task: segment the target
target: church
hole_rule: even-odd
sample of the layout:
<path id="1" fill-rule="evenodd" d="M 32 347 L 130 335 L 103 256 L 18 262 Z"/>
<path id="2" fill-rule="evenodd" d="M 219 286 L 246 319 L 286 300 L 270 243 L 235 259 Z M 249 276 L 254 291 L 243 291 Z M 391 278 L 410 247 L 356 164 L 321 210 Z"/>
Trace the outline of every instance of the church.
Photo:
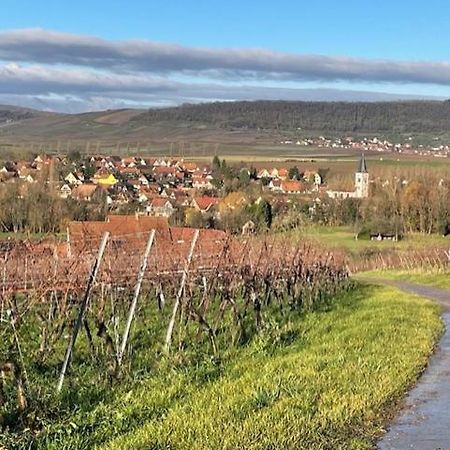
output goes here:
<path id="1" fill-rule="evenodd" d="M 355 174 L 355 187 L 354 191 L 333 191 L 331 190 L 327 191 L 327 195 L 331 198 L 341 199 L 352 198 L 367 198 L 369 195 L 369 175 L 365 158 L 364 154 L 362 154 L 358 164 L 357 170 Z"/>

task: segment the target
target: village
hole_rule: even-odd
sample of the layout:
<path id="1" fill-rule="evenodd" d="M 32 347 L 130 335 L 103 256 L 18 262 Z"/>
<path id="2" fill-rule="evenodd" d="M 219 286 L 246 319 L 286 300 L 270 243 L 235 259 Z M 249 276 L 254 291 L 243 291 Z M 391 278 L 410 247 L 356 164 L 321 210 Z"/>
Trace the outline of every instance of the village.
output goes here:
<path id="1" fill-rule="evenodd" d="M 440 138 L 436 136 L 433 140 L 435 144 L 431 145 L 415 144 L 413 136 L 408 136 L 404 142 L 392 142 L 384 138 L 375 136 L 369 137 L 356 138 L 351 136 L 332 138 L 321 136 L 316 137 L 295 139 L 285 138 L 279 142 L 281 145 L 306 147 L 321 149 L 342 150 L 354 149 L 363 152 L 394 153 L 405 155 L 416 156 L 448 157 L 450 154 L 450 148 L 448 144 L 439 142 Z"/>
<path id="2" fill-rule="evenodd" d="M 219 215 L 224 208 L 234 209 L 236 201 L 239 205 L 251 201 L 247 198 L 232 196 L 233 192 L 242 191 L 251 186 L 256 193 L 260 193 L 255 200 L 268 196 L 276 198 L 278 204 L 288 204 L 292 196 L 300 196 L 314 197 L 326 195 L 326 185 L 318 171 L 306 170 L 302 172 L 296 167 L 249 168 L 245 167 L 227 167 L 226 162 L 216 158 L 208 164 L 169 158 L 160 158 L 101 156 L 97 155 L 85 158 L 70 154 L 66 156 L 38 155 L 31 161 L 6 161 L 0 169 L 0 179 L 3 185 L 18 184 L 24 186 L 39 183 L 50 185 L 53 193 L 63 199 L 71 199 L 82 202 L 104 202 L 109 211 L 135 213 L 142 215 L 170 218 L 177 211 L 189 209 L 202 214 Z"/>

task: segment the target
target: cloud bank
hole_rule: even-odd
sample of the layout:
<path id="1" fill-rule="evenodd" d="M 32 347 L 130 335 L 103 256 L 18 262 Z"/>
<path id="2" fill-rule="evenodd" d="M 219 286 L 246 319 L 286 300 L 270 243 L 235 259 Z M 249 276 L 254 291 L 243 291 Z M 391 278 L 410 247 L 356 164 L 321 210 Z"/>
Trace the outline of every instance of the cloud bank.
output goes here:
<path id="1" fill-rule="evenodd" d="M 39 29 L 23 29 L 0 32 L 0 101 L 11 96 L 23 96 L 22 100 L 36 96 L 41 99 L 52 96 L 71 97 L 80 108 L 84 101 L 87 109 L 95 108 L 95 99 L 104 99 L 99 103 L 118 104 L 175 104 L 184 101 L 226 100 L 267 98 L 298 99 L 306 94 L 307 90 L 285 86 L 305 82 L 323 83 L 327 87 L 337 82 L 356 83 L 381 83 L 450 86 L 450 61 L 415 61 L 373 60 L 343 56 L 310 55 L 278 52 L 266 49 L 221 49 L 184 47 L 179 45 L 140 40 L 111 41 L 92 36 L 78 35 Z M 322 89 L 325 100 L 327 91 Z M 348 100 L 355 99 L 350 93 Z"/>

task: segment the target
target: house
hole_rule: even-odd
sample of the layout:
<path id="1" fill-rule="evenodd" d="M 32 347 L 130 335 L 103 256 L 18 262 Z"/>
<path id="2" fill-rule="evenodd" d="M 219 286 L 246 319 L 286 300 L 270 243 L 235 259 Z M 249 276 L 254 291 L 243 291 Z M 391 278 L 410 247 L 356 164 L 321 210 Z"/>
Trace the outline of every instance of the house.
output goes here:
<path id="1" fill-rule="evenodd" d="M 268 188 L 269 189 L 274 192 L 282 192 L 281 183 L 282 183 L 281 180 L 275 179 L 277 180 L 271 180 L 267 186 Z"/>
<path id="2" fill-rule="evenodd" d="M 160 195 L 163 197 L 169 198 L 175 202 L 180 206 L 189 206 L 190 201 L 190 197 L 188 193 L 185 191 L 181 189 L 174 189 L 167 188 L 163 189 Z"/>
<path id="3" fill-rule="evenodd" d="M 72 190 L 69 185 L 70 184 L 64 184 L 60 189 L 60 197 L 65 199 L 71 196 Z"/>
<path id="4" fill-rule="evenodd" d="M 129 187 L 136 191 L 139 191 L 141 187 L 141 183 L 136 179 L 129 179 L 131 180 L 127 180 L 126 183 Z"/>
<path id="5" fill-rule="evenodd" d="M 202 197 L 198 197 L 194 198 L 191 204 L 194 208 L 203 213 L 205 213 L 210 212 L 213 208 L 219 204 L 219 199 L 214 197 L 204 196 L 200 196 Z"/>
<path id="6" fill-rule="evenodd" d="M 155 166 L 153 169 L 153 173 L 155 177 L 160 179 L 163 178 L 175 178 L 177 173 L 180 172 L 178 168 L 165 165 L 161 165 L 159 166 Z"/>
<path id="7" fill-rule="evenodd" d="M 85 250 L 87 241 L 92 246 L 97 246 L 103 234 L 108 231 L 110 235 L 110 241 L 114 243 L 111 247 L 111 252 L 115 251 L 118 257 L 135 254 L 141 254 L 151 230 L 157 230 L 152 250 L 152 266 L 150 270 L 155 270 L 160 273 L 171 272 L 176 268 L 184 265 L 195 235 L 197 231 L 193 228 L 181 227 L 169 227 L 167 218 L 141 215 L 133 215 L 131 216 L 108 216 L 107 221 L 68 222 L 66 248 L 69 255 L 76 255 Z M 216 267 L 218 258 L 222 255 L 224 246 L 230 244 L 230 239 L 224 231 L 211 229 L 200 229 L 199 233 L 196 254 L 197 267 Z"/>
<path id="8" fill-rule="evenodd" d="M 75 172 L 70 172 L 65 178 L 64 176 L 64 181 L 65 181 L 70 185 L 77 185 L 82 184 L 83 179 L 79 177 L 81 176 Z"/>
<path id="9" fill-rule="evenodd" d="M 138 192 L 138 197 L 137 199 L 139 203 L 146 203 L 150 202 L 152 198 L 153 198 L 158 195 L 146 189 L 144 190 L 140 190 L 139 194 Z"/>
<path id="10" fill-rule="evenodd" d="M 128 189 L 120 189 L 119 191 L 111 195 L 111 198 L 115 204 L 126 204 L 133 200 L 134 198 L 133 194 L 128 191 Z"/>
<path id="11" fill-rule="evenodd" d="M 160 197 L 154 197 L 147 208 L 147 212 L 151 215 L 157 217 L 169 217 L 174 213 L 175 209 L 172 203 L 168 198 Z"/>
<path id="12" fill-rule="evenodd" d="M 145 175 L 141 174 L 138 179 L 138 180 L 141 185 L 145 187 L 149 186 L 150 183 L 148 179 Z"/>
<path id="13" fill-rule="evenodd" d="M 401 238 L 398 234 L 392 233 L 371 233 L 370 236 L 370 240 L 375 241 L 382 241 L 386 240 L 393 241 L 397 241 Z"/>
<path id="14" fill-rule="evenodd" d="M 183 161 L 179 163 L 179 167 L 183 170 L 189 173 L 193 173 L 197 171 L 198 171 L 198 167 L 196 163 L 192 162 L 185 162 Z"/>
<path id="15" fill-rule="evenodd" d="M 37 170 L 41 170 L 44 165 L 48 165 L 52 162 L 53 158 L 51 156 L 47 155 L 39 155 L 35 157 L 33 161 L 33 165 Z"/>
<path id="16" fill-rule="evenodd" d="M 135 166 L 131 167 L 128 167 L 120 168 L 119 171 L 121 175 L 125 178 L 139 178 L 142 174 L 140 170 L 140 169 Z"/>
<path id="17" fill-rule="evenodd" d="M 288 177 L 288 169 L 284 168 L 280 168 L 278 171 L 278 178 L 282 180 L 286 180 Z"/>
<path id="18" fill-rule="evenodd" d="M 314 171 L 306 170 L 304 173 L 303 177 L 305 181 L 314 183 L 314 185 L 319 186 L 322 184 L 322 178 L 318 172 Z"/>
<path id="19" fill-rule="evenodd" d="M 304 191 L 304 186 L 302 182 L 294 180 L 293 180 L 288 181 L 286 180 L 281 182 L 280 188 L 281 192 L 285 193 L 286 194 L 296 194 L 300 193 Z"/>
<path id="20" fill-rule="evenodd" d="M 257 178 L 269 178 L 271 177 L 271 173 L 266 169 L 261 169 L 257 174 Z"/>
<path id="21" fill-rule="evenodd" d="M 38 170 L 42 170 L 44 167 L 59 163 L 62 161 L 60 157 L 56 156 L 46 155 L 41 156 L 43 157 L 38 157 L 33 161 L 32 166 Z M 39 163 L 39 159 L 41 160 Z"/>
<path id="22" fill-rule="evenodd" d="M 97 184 L 89 183 L 78 185 L 72 189 L 71 194 L 72 198 L 77 199 L 75 200 L 89 201 L 93 200 L 96 196 L 98 196 L 102 193 L 102 189 Z"/>
<path id="23" fill-rule="evenodd" d="M 39 175 L 37 169 L 27 168 L 21 168 L 18 173 L 19 177 L 29 183 L 33 183 L 36 182 Z"/>
<path id="24" fill-rule="evenodd" d="M 97 184 L 108 186 L 114 186 L 118 181 L 116 177 L 114 175 L 103 169 L 101 169 L 94 174 L 94 177 L 93 182 Z"/>
<path id="25" fill-rule="evenodd" d="M 69 254 L 74 250 L 84 248 L 87 239 L 92 244 L 95 240 L 99 241 L 105 232 L 109 232 L 111 236 L 115 241 L 122 240 L 127 243 L 128 248 L 134 244 L 139 246 L 143 245 L 141 240 L 135 239 L 136 236 L 142 236 L 154 229 L 160 232 L 169 230 L 168 218 L 139 215 L 109 215 L 105 221 L 70 221 L 67 228 L 67 250 Z M 163 238 L 158 237 L 156 243 Z M 166 254 L 162 252 L 162 257 Z M 139 251 L 143 250 L 139 247 Z"/>
<path id="26" fill-rule="evenodd" d="M 206 190 L 210 190 L 214 188 L 213 183 L 212 185 L 211 180 L 214 178 L 210 175 L 208 175 L 203 173 L 201 174 L 196 174 L 192 176 L 192 185 L 195 189 Z"/>
<path id="27" fill-rule="evenodd" d="M 270 176 L 273 178 L 277 178 L 279 177 L 279 173 L 277 168 L 273 168 L 270 173 Z"/>
<path id="28" fill-rule="evenodd" d="M 137 159 L 134 157 L 125 157 L 127 158 L 122 158 L 121 163 L 122 167 L 124 167 L 133 168 L 137 166 Z"/>

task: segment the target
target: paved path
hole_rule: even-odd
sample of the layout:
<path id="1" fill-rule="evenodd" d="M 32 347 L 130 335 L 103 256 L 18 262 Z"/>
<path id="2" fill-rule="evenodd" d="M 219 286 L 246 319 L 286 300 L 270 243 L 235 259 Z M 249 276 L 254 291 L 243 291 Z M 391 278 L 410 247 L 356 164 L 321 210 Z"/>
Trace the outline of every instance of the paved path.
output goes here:
<path id="1" fill-rule="evenodd" d="M 378 450 L 404 450 L 408 449 L 421 450 L 450 450 L 450 293 L 441 289 L 405 282 L 395 282 L 379 280 L 382 284 L 390 284 L 408 292 L 432 299 L 443 307 L 444 311 L 443 316 L 446 325 L 446 329 L 436 351 L 431 358 L 428 366 L 416 385 L 409 393 L 405 400 L 405 406 L 391 425 L 388 431 L 378 443 Z"/>

